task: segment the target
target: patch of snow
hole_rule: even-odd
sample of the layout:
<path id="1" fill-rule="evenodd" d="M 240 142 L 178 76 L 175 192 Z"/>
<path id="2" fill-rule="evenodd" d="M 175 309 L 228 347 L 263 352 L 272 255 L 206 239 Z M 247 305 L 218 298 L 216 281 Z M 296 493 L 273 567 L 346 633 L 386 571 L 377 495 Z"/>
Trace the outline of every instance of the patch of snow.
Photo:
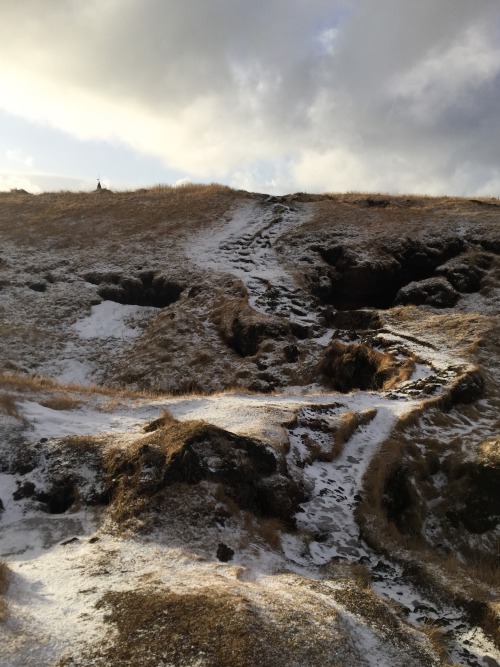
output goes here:
<path id="1" fill-rule="evenodd" d="M 19 409 L 25 419 L 29 422 L 30 426 L 26 434 L 31 440 L 38 440 L 42 438 L 58 438 L 73 435 L 84 435 L 110 433 L 127 433 L 131 435 L 142 433 L 142 428 L 146 420 L 156 417 L 159 411 L 158 405 L 147 406 L 125 407 L 113 412 L 107 412 L 89 408 L 66 410 L 56 410 L 41 405 L 33 401 L 19 402 Z"/>
<path id="2" fill-rule="evenodd" d="M 136 324 L 145 317 L 157 313 L 157 309 L 149 307 L 144 307 L 133 305 L 125 305 L 110 301 L 103 301 L 102 303 L 92 306 L 91 315 L 81 319 L 76 322 L 73 327 L 80 337 L 84 339 L 104 338 L 132 339 L 140 335 L 141 330 Z"/>

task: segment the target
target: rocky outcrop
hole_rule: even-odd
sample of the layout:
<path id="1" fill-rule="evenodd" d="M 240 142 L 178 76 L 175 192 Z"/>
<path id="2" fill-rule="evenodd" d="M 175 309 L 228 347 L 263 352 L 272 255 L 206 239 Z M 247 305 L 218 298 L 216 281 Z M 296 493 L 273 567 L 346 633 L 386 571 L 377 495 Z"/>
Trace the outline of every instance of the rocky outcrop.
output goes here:
<path id="1" fill-rule="evenodd" d="M 486 270 L 490 267 L 492 260 L 491 256 L 487 254 L 474 251 L 469 251 L 450 260 L 436 269 L 436 274 L 444 276 L 452 286 L 453 288 L 462 293 L 471 293 L 476 292 L 480 289 L 482 280 Z"/>
<path id="2" fill-rule="evenodd" d="M 125 448 L 115 447 L 107 457 L 109 501 L 122 509 L 125 506 L 130 508 L 147 508 L 162 503 L 162 491 L 175 484 L 195 485 L 205 480 L 220 485 L 223 494 L 240 508 L 264 517 L 275 517 L 293 527 L 297 505 L 305 499 L 303 489 L 288 474 L 285 456 L 256 439 L 239 436 L 203 422 L 167 422 L 144 439 Z M 127 507 L 121 518 L 127 519 Z"/>
<path id="3" fill-rule="evenodd" d="M 39 442 L 22 448 L 12 465 L 12 472 L 18 474 L 17 488 L 13 495 L 14 500 L 25 500 L 36 505 L 41 510 L 51 514 L 64 514 L 76 504 L 86 506 L 104 504 L 108 501 L 104 490 L 105 482 L 105 475 L 102 464 L 101 451 L 102 444 L 99 438 L 91 437 L 69 436 L 58 440 Z"/>
<path id="4" fill-rule="evenodd" d="M 419 281 L 414 281 L 399 290 L 394 301 L 395 305 L 429 305 L 438 308 L 448 308 L 454 306 L 459 298 L 459 294 L 444 277 L 434 277 Z"/>
<path id="5" fill-rule="evenodd" d="M 309 249 L 321 257 L 322 263 L 315 265 L 313 269 L 305 268 L 305 280 L 313 294 L 324 303 L 332 305 L 339 310 L 355 310 L 367 308 L 386 309 L 396 304 L 411 303 L 416 305 L 425 304 L 437 307 L 452 307 L 462 293 L 471 293 L 481 289 L 482 280 L 491 262 L 491 257 L 468 246 L 463 239 L 456 236 L 442 239 L 431 239 L 427 242 L 414 239 L 391 240 L 384 244 L 380 243 L 369 248 L 359 249 L 337 243 L 315 243 Z"/>

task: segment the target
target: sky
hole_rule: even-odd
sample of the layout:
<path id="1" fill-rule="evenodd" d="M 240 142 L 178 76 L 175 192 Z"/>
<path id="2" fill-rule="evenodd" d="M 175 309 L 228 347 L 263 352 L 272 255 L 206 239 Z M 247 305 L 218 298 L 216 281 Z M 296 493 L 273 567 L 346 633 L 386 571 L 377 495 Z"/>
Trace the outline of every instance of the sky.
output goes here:
<path id="1" fill-rule="evenodd" d="M 23 188 L 32 192 L 52 190 L 88 190 L 96 187 L 98 177 L 111 189 L 137 188 L 160 183 L 217 182 L 248 190 L 273 193 L 354 191 L 500 197 L 500 0 L 123 0 L 0 0 L 0 190 Z"/>

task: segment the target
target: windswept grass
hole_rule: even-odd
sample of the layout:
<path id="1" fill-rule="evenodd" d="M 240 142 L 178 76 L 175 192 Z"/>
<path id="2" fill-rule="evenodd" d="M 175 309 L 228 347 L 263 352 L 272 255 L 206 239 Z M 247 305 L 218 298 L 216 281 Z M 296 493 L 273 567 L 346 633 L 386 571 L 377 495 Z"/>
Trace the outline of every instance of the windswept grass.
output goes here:
<path id="1" fill-rule="evenodd" d="M 20 417 L 17 407 L 15 398 L 10 394 L 4 393 L 0 393 L 0 412 L 12 417 L 19 419 Z"/>
<path id="2" fill-rule="evenodd" d="M 116 388 L 107 386 L 91 385 L 81 385 L 74 383 L 61 383 L 49 377 L 37 375 L 27 375 L 12 373 L 0 373 L 0 389 L 10 389 L 21 393 L 34 391 L 35 392 L 43 391 L 52 392 L 56 392 L 57 395 L 47 400 L 57 402 L 60 406 L 65 402 L 78 400 L 60 394 L 77 393 L 84 395 L 97 395 L 108 396 L 114 398 L 128 398 L 132 399 L 141 398 L 155 398 L 161 395 L 154 391 L 136 391 L 124 388 Z M 69 409 L 60 407 L 52 409 Z"/>
<path id="3" fill-rule="evenodd" d="M 58 247 L 70 247 L 81 249 L 94 246 L 96 238 L 105 238 L 108 245 L 111 239 L 123 240 L 127 238 L 146 239 L 153 233 L 161 236 L 201 228 L 228 215 L 232 205 L 237 197 L 245 196 L 228 187 L 216 184 L 205 185 L 187 184 L 180 186 L 157 185 L 151 188 L 128 192 L 93 191 L 89 193 L 77 192 L 44 193 L 30 196 L 18 193 L 0 193 L 0 233 L 7 239 L 26 244 L 43 243 L 51 239 L 52 245 L 55 239 Z"/>
<path id="4" fill-rule="evenodd" d="M 67 395 L 55 395 L 41 402 L 41 406 L 54 410 L 71 410 L 76 408 L 81 405 L 81 401 L 80 401 L 74 397 Z"/>
<path id="5" fill-rule="evenodd" d="M 4 561 L 0 561 L 0 623 L 2 623 L 6 620 L 7 616 L 7 604 L 4 598 L 4 594 L 5 594 L 8 588 L 9 582 L 9 569 L 7 565 Z"/>

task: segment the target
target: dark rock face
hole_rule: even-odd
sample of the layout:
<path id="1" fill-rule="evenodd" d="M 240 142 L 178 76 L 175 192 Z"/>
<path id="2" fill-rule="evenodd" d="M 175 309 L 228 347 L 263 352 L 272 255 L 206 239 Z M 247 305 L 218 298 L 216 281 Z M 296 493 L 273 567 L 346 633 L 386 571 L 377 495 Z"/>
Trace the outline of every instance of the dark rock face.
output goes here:
<path id="1" fill-rule="evenodd" d="M 289 332 L 288 324 L 272 320 L 268 321 L 258 318 L 252 320 L 242 317 L 238 314 L 233 320 L 230 334 L 227 339 L 228 345 L 240 355 L 243 357 L 255 355 L 259 348 L 260 343 L 269 338 L 276 340 L 281 340 L 285 338 Z"/>
<path id="2" fill-rule="evenodd" d="M 46 291 L 47 287 L 47 283 L 40 281 L 29 282 L 28 286 L 31 290 L 42 293 Z"/>
<path id="3" fill-rule="evenodd" d="M 484 270 L 488 263 L 487 255 L 468 249 L 461 238 L 451 237 L 444 239 L 434 239 L 426 243 L 412 239 L 392 240 L 384 246 L 378 245 L 365 250 L 362 254 L 351 247 L 347 248 L 337 243 L 311 245 L 309 249 L 320 255 L 324 263 L 305 273 L 306 280 L 312 293 L 323 302 L 343 311 L 370 308 L 385 309 L 399 303 L 426 304 L 438 307 L 451 307 L 459 297 L 459 292 L 472 292 L 480 289 Z M 415 288 L 417 283 L 424 283 L 420 289 Z M 435 282 L 440 279 L 447 282 Z"/>
<path id="4" fill-rule="evenodd" d="M 238 436 L 213 426 L 196 422 L 180 424 L 174 422 L 158 429 L 132 454 L 123 450 L 119 451 L 111 465 L 110 474 L 111 479 L 108 492 L 111 499 L 120 488 L 130 488 L 136 496 L 153 498 L 164 489 L 175 484 L 197 484 L 204 480 L 221 484 L 225 495 L 241 508 L 263 516 L 279 518 L 289 525 L 294 526 L 294 516 L 298 505 L 305 497 L 301 487 L 288 475 L 285 458 L 258 440 Z"/>
<path id="5" fill-rule="evenodd" d="M 340 329 L 357 331 L 374 330 L 378 329 L 382 327 L 382 320 L 379 314 L 375 311 L 367 309 L 360 309 L 362 310 L 339 311 L 333 313 L 329 320 L 329 324 Z"/>
<path id="6" fill-rule="evenodd" d="M 131 305 L 148 306 L 160 308 L 164 308 L 178 300 L 183 290 L 184 286 L 168 279 L 162 275 L 158 275 L 153 271 L 141 271 L 135 276 L 125 276 L 113 273 L 100 274 L 93 272 L 89 273 L 84 276 L 88 282 L 99 285 L 98 293 L 101 298 L 122 304 Z"/>
<path id="7" fill-rule="evenodd" d="M 472 403 L 483 396 L 485 385 L 484 379 L 478 370 L 472 370 L 459 377 L 451 389 L 450 394 L 451 401 L 453 405 L 460 404 L 467 404 Z"/>
<path id="8" fill-rule="evenodd" d="M 388 308 L 392 303 L 400 282 L 400 266 L 396 259 L 387 256 L 371 260 L 362 259 L 358 260 L 351 256 L 343 258 L 336 264 L 335 271 L 329 272 L 330 284 L 327 294 L 323 288 L 323 297 L 327 297 L 325 301 L 333 305 L 340 310 L 353 310 L 363 308 Z"/>
<path id="9" fill-rule="evenodd" d="M 33 496 L 35 492 L 35 484 L 31 482 L 26 481 L 18 486 L 17 490 L 13 493 L 13 497 L 15 501 L 25 498 L 29 498 Z"/>
<path id="10" fill-rule="evenodd" d="M 459 294 L 444 277 L 433 277 L 418 282 L 416 281 L 412 282 L 399 290 L 394 301 L 396 305 L 406 305 L 410 304 L 417 305 L 430 305 L 439 308 L 445 308 L 452 307 L 459 300 Z"/>
<path id="11" fill-rule="evenodd" d="M 235 551 L 224 543 L 219 543 L 216 554 L 217 559 L 222 562 L 229 562 L 234 556 Z"/>
<path id="12" fill-rule="evenodd" d="M 436 274 L 444 276 L 452 286 L 458 291 L 464 293 L 470 293 L 477 292 L 481 286 L 481 282 L 485 272 L 491 263 L 491 257 L 485 254 L 470 252 L 452 259 L 436 269 Z"/>
<path id="13" fill-rule="evenodd" d="M 24 447 L 18 460 L 14 461 L 12 471 L 22 476 L 37 470 L 42 473 L 35 476 L 36 482 L 29 480 L 19 480 L 17 489 L 13 494 L 14 500 L 25 500 L 41 504 L 41 509 L 51 514 L 61 514 L 66 512 L 77 502 L 88 506 L 101 504 L 106 502 L 104 487 L 105 476 L 103 471 L 99 449 L 92 441 L 85 443 L 85 439 L 74 436 L 62 439 L 52 444 L 49 450 L 42 447 L 42 442 Z M 93 473 L 94 477 L 93 481 L 81 474 L 82 467 Z"/>
<path id="14" fill-rule="evenodd" d="M 40 492 L 36 494 L 36 499 L 45 504 L 50 514 L 61 514 L 69 510 L 77 499 L 78 495 L 76 481 L 70 477 L 58 480 L 57 484 L 54 484 L 47 492 Z"/>
<path id="15" fill-rule="evenodd" d="M 500 440 L 483 443 L 489 446 L 492 456 L 473 461 L 466 461 L 462 466 L 458 475 L 467 479 L 466 493 L 455 497 L 455 507 L 448 512 L 447 516 L 453 525 L 461 523 L 472 533 L 481 534 L 494 529 L 500 524 L 500 495 L 498 491 L 500 487 Z"/>
<path id="16" fill-rule="evenodd" d="M 299 350 L 296 345 L 290 344 L 291 345 L 286 345 L 283 349 L 284 354 L 285 358 L 288 363 L 294 363 L 298 360 L 299 356 Z"/>
<path id="17" fill-rule="evenodd" d="M 398 527 L 401 527 L 402 518 L 412 505 L 412 491 L 406 471 L 402 467 L 397 467 L 390 473 L 385 482 L 383 498 L 383 504 L 389 520 L 395 522 Z"/>

